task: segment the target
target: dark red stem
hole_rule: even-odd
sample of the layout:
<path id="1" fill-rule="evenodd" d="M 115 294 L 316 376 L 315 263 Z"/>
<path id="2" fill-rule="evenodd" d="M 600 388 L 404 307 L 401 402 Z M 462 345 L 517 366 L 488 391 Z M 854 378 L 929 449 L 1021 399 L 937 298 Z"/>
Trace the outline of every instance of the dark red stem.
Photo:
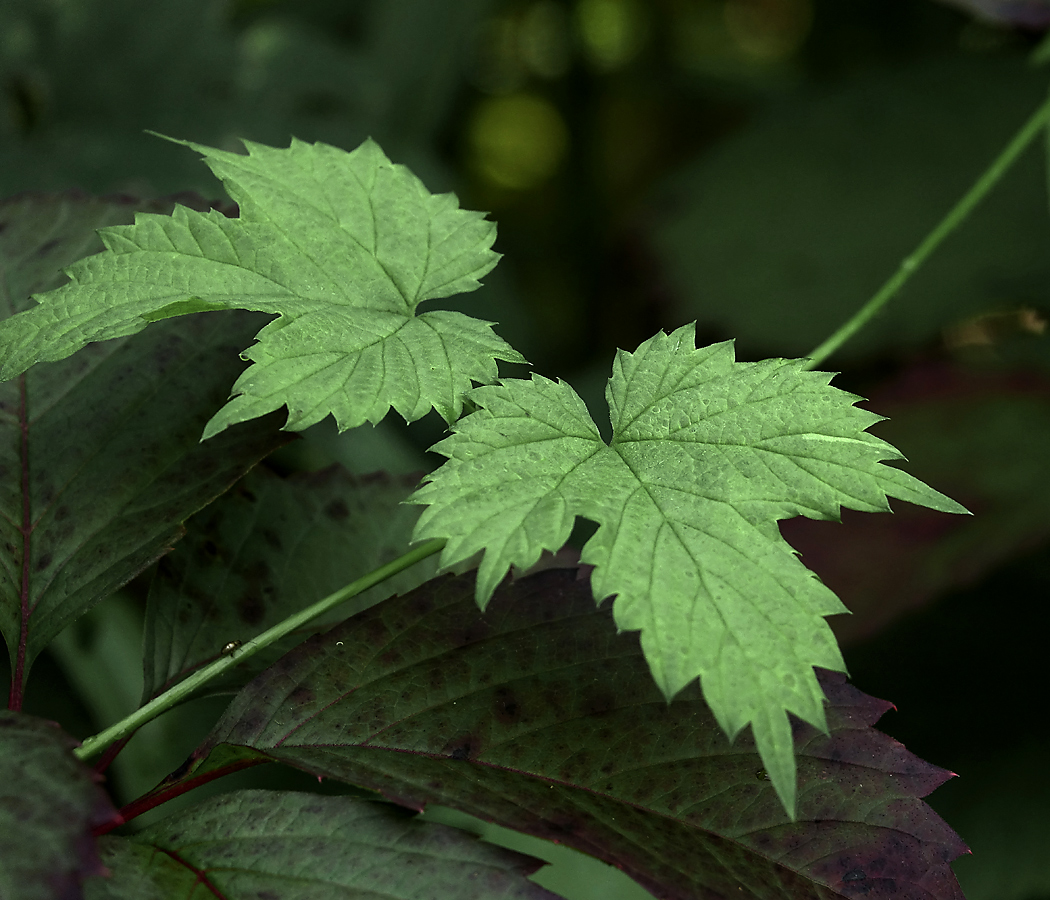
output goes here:
<path id="1" fill-rule="evenodd" d="M 118 817 L 93 829 L 93 834 L 97 837 L 107 833 L 116 827 L 170 800 L 199 786 L 226 775 L 270 761 L 266 759 L 250 759 L 236 762 L 210 771 L 201 775 L 185 779 L 173 784 L 160 786 L 149 793 L 131 802 L 121 809 Z"/>
<path id="2" fill-rule="evenodd" d="M 113 761 L 134 735 L 135 731 L 110 745 L 94 765 L 94 771 L 100 774 L 104 773 L 112 763 Z"/>

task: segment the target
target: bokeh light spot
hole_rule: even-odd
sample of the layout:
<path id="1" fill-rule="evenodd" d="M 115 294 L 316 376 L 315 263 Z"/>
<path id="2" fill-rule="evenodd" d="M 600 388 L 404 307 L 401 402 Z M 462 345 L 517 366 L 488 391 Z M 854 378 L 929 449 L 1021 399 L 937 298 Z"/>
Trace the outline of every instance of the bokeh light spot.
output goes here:
<path id="1" fill-rule="evenodd" d="M 515 190 L 526 190 L 537 186 L 554 175 L 566 154 L 569 141 L 568 130 L 562 117 L 554 105 L 543 97 L 525 92 L 484 99 L 476 107 L 469 123 L 467 132 L 472 165 L 480 176 L 494 185 Z"/>
<path id="2" fill-rule="evenodd" d="M 647 37 L 647 20 L 643 10 L 635 0 L 579 0 L 576 7 L 576 22 L 586 56 L 593 66 L 602 71 L 611 71 L 622 67 L 635 58 L 643 48 Z"/>

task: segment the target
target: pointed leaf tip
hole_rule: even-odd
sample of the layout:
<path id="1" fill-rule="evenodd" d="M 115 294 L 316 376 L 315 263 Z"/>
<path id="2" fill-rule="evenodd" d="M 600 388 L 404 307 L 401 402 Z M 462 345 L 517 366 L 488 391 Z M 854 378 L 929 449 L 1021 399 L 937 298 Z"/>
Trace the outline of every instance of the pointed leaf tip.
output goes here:
<path id="1" fill-rule="evenodd" d="M 780 535 L 775 522 L 795 516 L 836 520 L 842 506 L 870 512 L 889 511 L 888 495 L 952 512 L 958 505 L 911 476 L 882 462 L 899 451 L 864 431 L 880 417 L 853 405 L 858 398 L 829 385 L 831 374 L 805 371 L 800 360 L 772 359 L 754 363 L 736 363 L 731 341 L 697 348 L 692 323 L 644 342 L 634 353 L 618 351 L 606 391 L 614 437 L 606 446 L 579 396 L 567 385 L 536 377 L 476 389 L 470 395 L 479 410 L 453 426 L 453 433 L 434 448 L 449 459 L 412 498 L 427 505 L 414 537 L 448 539 L 442 563 L 448 566 L 483 551 L 477 590 L 482 605 L 511 567 L 528 568 L 543 552 L 563 546 L 578 515 L 600 524 L 581 552 L 581 561 L 593 565 L 594 598 L 615 597 L 613 612 L 619 629 L 638 632 L 654 679 L 668 699 L 697 678 L 719 723 L 731 738 L 750 722 L 766 767 L 786 808 L 793 809 L 795 768 L 788 712 L 818 728 L 824 728 L 824 698 L 812 668 L 844 671 L 845 666 L 825 616 L 847 612 L 840 600 L 807 569 Z"/>
<path id="2" fill-rule="evenodd" d="M 749 733 L 730 744 L 695 683 L 685 688 L 670 706 L 651 681 L 637 635 L 618 634 L 609 606 L 597 608 L 586 580 L 575 569 L 553 569 L 499 586 L 484 614 L 476 609 L 474 575 L 440 578 L 369 609 L 293 651 L 244 689 L 197 755 L 255 752 L 310 772 L 382 792 L 387 798 L 413 809 L 439 803 L 542 838 L 557 840 L 618 867 L 656 896 L 684 900 L 715 896 L 781 900 L 785 897 L 853 896 L 879 879 L 892 879 L 898 897 L 962 900 L 949 864 L 966 847 L 921 799 L 948 777 L 872 727 L 889 705 L 863 694 L 836 673 L 817 672 L 818 686 L 826 695 L 827 733 L 793 720 L 798 759 L 796 821 L 789 822 Z M 844 877 L 860 869 L 866 879 Z"/>

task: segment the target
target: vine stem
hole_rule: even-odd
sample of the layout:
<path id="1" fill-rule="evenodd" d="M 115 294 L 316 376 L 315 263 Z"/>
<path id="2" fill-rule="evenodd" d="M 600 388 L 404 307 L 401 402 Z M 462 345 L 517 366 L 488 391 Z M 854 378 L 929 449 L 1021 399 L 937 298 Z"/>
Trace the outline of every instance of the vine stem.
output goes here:
<path id="1" fill-rule="evenodd" d="M 73 753 L 81 760 L 86 760 L 101 752 L 109 745 L 127 736 L 168 709 L 186 699 L 204 684 L 250 656 L 343 602 L 382 582 L 418 562 L 440 551 L 445 545 L 444 539 L 432 539 L 421 544 L 406 553 L 287 618 L 276 625 L 192 674 L 115 724 L 87 739 Z"/>
<path id="2" fill-rule="evenodd" d="M 947 236 L 958 227 L 1008 170 L 1050 120 L 1050 97 L 1034 113 L 967 192 L 920 244 L 912 254 L 904 259 L 897 270 L 866 304 L 841 327 L 809 354 L 803 370 L 814 369 L 837 350 L 879 312 L 898 292 Z"/>

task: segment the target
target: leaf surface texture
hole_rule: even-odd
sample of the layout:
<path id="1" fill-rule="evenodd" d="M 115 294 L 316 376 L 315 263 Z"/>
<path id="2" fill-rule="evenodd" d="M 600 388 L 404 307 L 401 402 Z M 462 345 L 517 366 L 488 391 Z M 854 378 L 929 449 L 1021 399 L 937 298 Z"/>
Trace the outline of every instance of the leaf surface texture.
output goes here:
<path id="1" fill-rule="evenodd" d="M 435 409 L 449 422 L 460 416 L 463 392 L 497 377 L 496 358 L 523 363 L 523 358 L 492 332 L 490 324 L 453 311 L 415 312 L 420 302 L 474 289 L 499 258 L 491 249 L 496 227 L 479 213 L 461 210 L 453 194 L 432 195 L 406 168 L 392 164 L 372 140 L 349 153 L 328 145 L 294 140 L 287 150 L 246 142 L 247 156 L 178 140 L 200 152 L 240 207 L 240 219 L 178 206 L 170 216 L 140 214 L 133 225 L 106 228 L 100 233 L 107 252 L 70 267 L 71 283 L 39 299 L 39 304 L 0 326 L 0 379 L 10 379 L 36 362 L 63 359 L 87 343 L 130 335 L 159 319 L 205 310 L 249 309 L 278 315 L 243 355 L 253 363 L 234 384 L 234 398 L 207 425 L 205 436 L 287 405 L 289 430 L 302 430 L 332 414 L 341 430 L 381 420 L 392 406 L 410 422 Z"/>
<path id="2" fill-rule="evenodd" d="M 279 897 L 288 900 L 319 900 L 323 898 L 406 900 L 429 897 L 453 900 L 555 900 L 555 896 L 525 879 L 540 866 L 540 861 L 483 843 L 469 834 L 444 826 L 418 822 L 406 811 L 383 804 L 335 796 L 244 789 L 212 798 L 151 826 L 129 838 L 105 837 L 102 841 L 103 858 L 112 873 L 110 878 L 89 880 L 86 900 L 172 900 L 195 897 L 203 891 L 231 900 Z"/>
<path id="3" fill-rule="evenodd" d="M 241 754 L 266 757 L 378 791 L 413 809 L 434 802 L 578 849 L 619 867 L 658 897 L 692 900 L 734 896 L 773 900 L 854 896 L 962 900 L 948 863 L 966 847 L 920 799 L 951 776 L 870 727 L 891 704 L 865 696 L 832 672 L 820 675 L 829 699 L 827 736 L 796 720 L 793 731 L 799 756 L 798 821 L 790 822 L 749 735 L 729 742 L 694 682 L 669 704 L 651 680 L 636 636 L 618 634 L 610 611 L 594 607 L 589 585 L 572 570 L 549 570 L 500 588 L 483 613 L 474 604 L 474 575 L 445 576 L 401 597 L 391 598 L 293 650 L 242 690 L 195 756 L 189 779 Z"/>
<path id="4" fill-rule="evenodd" d="M 847 609 L 802 563 L 778 532 L 777 521 L 799 515 L 837 520 L 842 506 L 870 512 L 889 511 L 888 495 L 948 512 L 966 512 L 958 504 L 904 472 L 880 463 L 902 457 L 893 447 L 864 431 L 881 417 L 852 405 L 861 398 L 829 386 L 830 374 L 803 371 L 801 359 L 735 363 L 731 342 L 696 349 L 692 324 L 645 341 L 634 353 L 618 351 L 607 392 L 613 439 L 606 445 L 580 397 L 567 384 L 537 377 L 478 388 L 470 396 L 480 409 L 454 425 L 453 434 L 432 448 L 449 458 L 413 499 L 429 505 L 420 518 L 415 538 L 447 538 L 441 562 L 450 566 L 484 550 L 477 583 L 477 600 L 483 605 L 511 567 L 529 568 L 544 550 L 556 550 L 568 540 L 576 515 L 595 521 L 601 526 L 584 547 L 580 559 L 596 567 L 592 577 L 595 599 L 616 595 L 613 612 L 618 628 L 637 632 L 654 678 L 668 700 L 698 676 L 713 713 L 731 739 L 750 723 L 766 766 L 788 810 L 794 810 L 795 774 L 788 712 L 823 729 L 823 697 L 812 667 L 845 671 L 839 650 L 824 617 Z"/>

